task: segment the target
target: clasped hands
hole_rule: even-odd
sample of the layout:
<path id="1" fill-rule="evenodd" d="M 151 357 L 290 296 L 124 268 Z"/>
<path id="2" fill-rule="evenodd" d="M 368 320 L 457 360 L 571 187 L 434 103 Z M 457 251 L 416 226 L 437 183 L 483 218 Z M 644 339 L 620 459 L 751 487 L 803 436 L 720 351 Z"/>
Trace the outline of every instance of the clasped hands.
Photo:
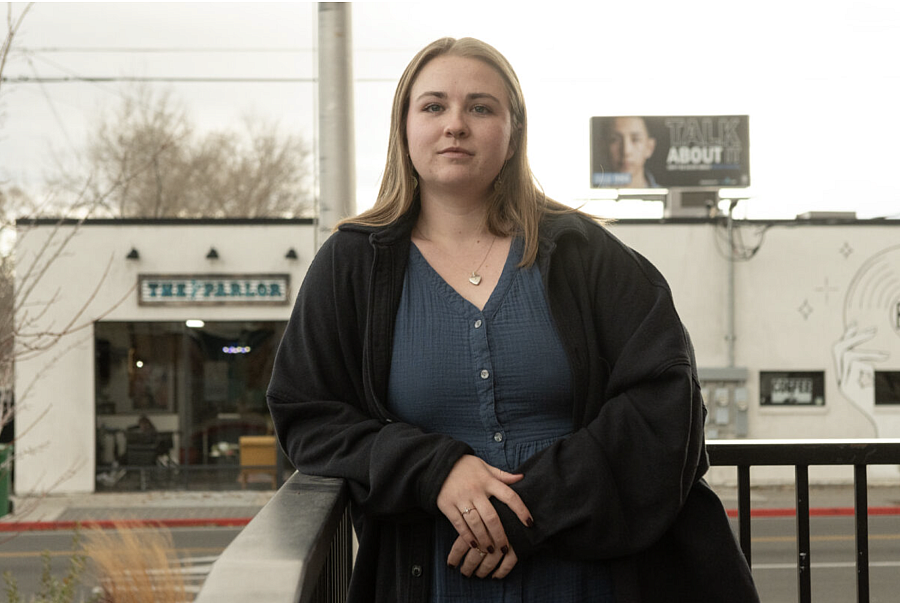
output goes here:
<path id="1" fill-rule="evenodd" d="M 507 505 L 527 527 L 533 526 L 533 518 L 521 498 L 510 486 L 523 478 L 523 474 L 512 474 L 494 467 L 473 455 L 465 455 L 458 460 L 448 475 L 438 495 L 437 506 L 457 530 L 458 537 L 451 548 L 447 562 L 450 567 L 458 567 L 463 575 L 484 578 L 493 572 L 493 578 L 505 578 L 516 564 L 518 559 L 509 542 L 499 517 L 489 499 L 493 497 Z"/>

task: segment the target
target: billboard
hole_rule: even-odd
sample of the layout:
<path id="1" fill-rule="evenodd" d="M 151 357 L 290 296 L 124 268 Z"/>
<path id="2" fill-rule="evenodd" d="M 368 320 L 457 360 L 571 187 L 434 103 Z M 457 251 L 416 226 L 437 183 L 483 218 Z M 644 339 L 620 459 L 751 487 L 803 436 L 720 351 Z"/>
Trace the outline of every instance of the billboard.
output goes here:
<path id="1" fill-rule="evenodd" d="M 749 116 L 604 116 L 591 118 L 591 188 L 606 188 L 745 187 L 750 185 L 749 152 Z"/>

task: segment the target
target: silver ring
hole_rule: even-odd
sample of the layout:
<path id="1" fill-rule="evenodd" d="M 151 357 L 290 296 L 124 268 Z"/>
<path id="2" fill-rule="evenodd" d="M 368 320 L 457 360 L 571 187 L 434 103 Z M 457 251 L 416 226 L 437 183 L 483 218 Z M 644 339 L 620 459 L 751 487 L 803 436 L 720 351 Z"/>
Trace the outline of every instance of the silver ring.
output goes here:
<path id="1" fill-rule="evenodd" d="M 480 549 L 477 549 L 478 552 L 481 556 L 483 559 L 487 554 L 487 552 Z"/>
<path id="2" fill-rule="evenodd" d="M 464 507 L 466 508 L 461 512 L 464 516 L 465 515 L 471 512 L 473 510 L 468 507 Z"/>

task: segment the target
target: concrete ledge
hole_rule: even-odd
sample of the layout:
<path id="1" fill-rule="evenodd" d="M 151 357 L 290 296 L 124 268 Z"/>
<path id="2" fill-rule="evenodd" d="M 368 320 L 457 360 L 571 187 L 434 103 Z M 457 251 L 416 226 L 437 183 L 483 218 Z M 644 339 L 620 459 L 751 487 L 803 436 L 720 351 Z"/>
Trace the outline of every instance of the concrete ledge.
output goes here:
<path id="1" fill-rule="evenodd" d="M 341 479 L 320 478 L 295 473 L 225 550 L 214 564 L 195 603 L 245 603 L 249 600 L 265 601 L 269 603 L 296 603 L 312 592 L 330 549 L 332 537 L 344 513 L 348 500 L 347 488 Z"/>

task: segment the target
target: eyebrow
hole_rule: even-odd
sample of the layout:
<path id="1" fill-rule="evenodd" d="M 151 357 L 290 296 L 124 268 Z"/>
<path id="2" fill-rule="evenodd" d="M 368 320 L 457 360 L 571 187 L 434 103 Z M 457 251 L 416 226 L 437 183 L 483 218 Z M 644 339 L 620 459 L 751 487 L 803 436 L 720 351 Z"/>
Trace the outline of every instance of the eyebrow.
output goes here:
<path id="1" fill-rule="evenodd" d="M 492 94 L 484 92 L 479 92 L 477 93 L 471 93 L 466 96 L 467 101 L 468 100 L 490 99 L 500 104 L 500 100 Z M 433 97 L 441 99 L 446 99 L 448 94 L 438 91 L 426 91 L 418 96 L 415 100 L 418 101 L 426 97 Z"/>

